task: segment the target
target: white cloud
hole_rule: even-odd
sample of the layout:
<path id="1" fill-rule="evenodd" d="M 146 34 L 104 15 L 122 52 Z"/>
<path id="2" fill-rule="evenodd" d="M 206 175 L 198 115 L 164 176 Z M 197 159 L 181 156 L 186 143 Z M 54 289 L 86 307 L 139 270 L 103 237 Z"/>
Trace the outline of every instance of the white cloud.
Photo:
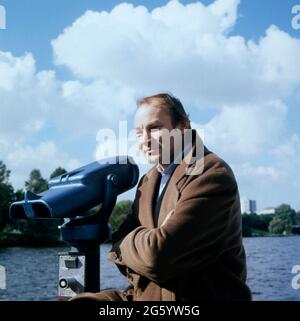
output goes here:
<path id="1" fill-rule="evenodd" d="M 292 186 L 297 186 L 300 190 L 300 174 L 299 170 L 300 166 L 300 137 L 294 133 L 293 135 L 284 141 L 283 141 L 273 149 L 271 151 L 271 155 L 273 155 L 275 159 L 277 168 L 285 173 L 286 184 L 290 184 Z"/>
<path id="2" fill-rule="evenodd" d="M 277 156 L 282 163 L 282 161 L 291 160 L 295 160 L 299 154 L 300 150 L 300 138 L 298 135 L 294 134 L 295 135 L 292 135 L 288 141 L 277 146 L 275 147 L 273 151 L 275 156 Z"/>
<path id="3" fill-rule="evenodd" d="M 35 132 L 41 129 L 44 125 L 43 119 L 49 106 L 49 97 L 51 100 L 51 91 L 54 81 L 54 72 L 48 71 L 36 72 L 35 61 L 31 54 L 26 54 L 20 57 L 15 57 L 10 53 L 5 53 L 0 51 L 0 97 L 1 105 L 0 109 L 2 117 L 0 117 L 0 133 L 2 139 L 20 139 L 25 134 L 31 132 Z"/>
<path id="4" fill-rule="evenodd" d="M 60 149 L 54 142 L 41 140 L 39 135 L 44 129 L 47 136 L 47 140 L 51 139 L 51 136 L 57 134 L 55 131 L 47 130 L 48 127 L 55 128 L 54 123 L 59 123 L 55 117 L 56 111 L 60 108 L 64 109 L 65 104 L 60 94 L 60 84 L 55 75 L 55 71 L 37 71 L 35 61 L 31 53 L 27 53 L 20 57 L 14 57 L 10 52 L 0 52 L 0 153 L 0 157 L 11 171 L 11 180 L 15 188 L 20 188 L 24 186 L 24 181 L 28 178 L 30 171 L 34 168 L 40 169 L 45 177 L 49 177 L 49 175 L 57 166 L 64 166 L 71 169 L 79 163 Z M 63 119 L 65 121 L 67 115 L 65 113 Z M 61 128 L 63 128 L 63 121 L 61 120 Z"/>
<path id="5" fill-rule="evenodd" d="M 300 175 L 299 169 L 300 165 L 300 139 L 297 135 L 293 135 L 287 139 L 282 137 L 285 141 L 278 145 L 273 149 L 265 150 L 263 154 L 253 162 L 240 162 L 232 163 L 234 169 L 240 186 L 241 194 L 258 200 L 258 207 L 262 208 L 266 206 L 277 206 L 282 203 L 286 203 L 290 204 L 298 210 L 300 209 L 299 205 Z"/>
<path id="6" fill-rule="evenodd" d="M 94 135 L 99 128 L 117 123 L 117 119 L 125 119 L 128 114 L 134 110 L 134 91 L 124 85 L 120 86 L 115 83 L 109 84 L 105 81 L 97 80 L 88 84 L 84 84 L 77 80 L 63 82 L 57 79 L 55 72 L 50 70 L 37 71 L 34 57 L 29 52 L 20 57 L 15 57 L 10 53 L 0 51 L 0 110 L 3 117 L 0 117 L 0 140 L 16 140 L 21 141 L 26 137 L 38 133 L 41 129 L 54 128 L 64 134 L 72 132 L 78 133 L 79 128 L 81 134 L 88 133 Z"/>
<path id="7" fill-rule="evenodd" d="M 226 106 L 221 109 L 220 112 L 207 123 L 203 125 L 197 125 L 204 129 L 205 133 L 205 140 L 208 145 L 217 150 L 224 156 L 237 159 L 250 158 L 256 157 L 262 153 L 266 148 L 270 148 L 276 146 L 284 133 L 285 122 L 286 106 L 281 101 L 268 102 L 262 105 L 258 105 Z"/>
<path id="8" fill-rule="evenodd" d="M 79 81 L 68 81 L 62 84 L 62 98 L 65 104 L 64 109 L 60 109 L 57 116 L 58 120 L 64 119 L 64 115 L 68 114 L 70 125 L 74 128 L 80 128 L 81 132 L 89 131 L 90 132 L 96 133 L 99 128 L 115 126 L 117 125 L 118 120 L 126 120 L 127 116 L 134 111 L 135 104 L 134 97 L 134 91 L 126 86 L 119 86 L 114 83 L 110 85 L 103 81 L 98 80 L 88 84 L 84 84 Z"/>
<path id="9" fill-rule="evenodd" d="M 7 155 L 5 160 L 9 165 L 11 172 L 11 180 L 13 185 L 20 188 L 24 186 L 25 179 L 28 179 L 30 171 L 35 168 L 41 169 L 43 177 L 48 178 L 53 171 L 58 167 L 61 166 L 67 170 L 71 170 L 79 167 L 79 163 L 76 159 L 71 159 L 69 155 L 65 152 L 61 151 L 53 141 L 45 141 L 40 143 L 35 147 L 29 145 L 23 146 L 15 145 Z"/>
<path id="10" fill-rule="evenodd" d="M 92 80 L 103 80 L 110 86 L 114 84 L 131 88 L 138 95 L 165 89 L 171 90 L 189 104 L 207 104 L 217 107 L 225 105 L 281 99 L 293 92 L 300 82 L 300 56 L 296 53 L 300 52 L 300 40 L 292 37 L 274 26 L 270 27 L 258 43 L 248 41 L 241 36 L 231 36 L 227 33 L 233 28 L 237 20 L 237 10 L 239 1 L 218 0 L 206 7 L 200 2 L 184 5 L 175 0 L 149 12 L 145 7 L 122 3 L 118 5 L 110 12 L 100 12 L 88 11 L 80 17 L 58 37 L 52 43 L 56 63 L 68 67 L 76 76 Z"/>
<path id="11" fill-rule="evenodd" d="M 77 80 L 64 82 L 58 80 L 54 71 L 37 71 L 35 60 L 31 53 L 27 53 L 20 57 L 14 57 L 10 52 L 0 52 L 0 157 L 12 171 L 12 180 L 16 187 L 22 187 L 24 182 L 33 166 L 37 167 L 47 174 L 57 166 L 68 166 L 69 169 L 78 164 L 70 154 L 63 152 L 65 146 L 73 146 L 69 139 L 86 137 L 93 142 L 95 134 L 99 128 L 112 126 L 120 118 L 125 118 L 129 111 L 128 106 L 134 106 L 134 102 L 132 92 L 124 87 L 116 86 L 111 87 L 102 82 L 96 81 L 89 85 L 84 85 Z M 88 155 L 82 155 L 81 162 L 87 162 L 93 159 L 92 150 Z M 52 144 L 45 144 L 43 140 L 56 140 L 60 137 L 59 147 Z M 73 150 L 78 148 L 78 144 L 74 139 Z"/>
<path id="12" fill-rule="evenodd" d="M 252 165 L 248 162 L 242 164 L 237 168 L 239 176 L 243 178 L 247 178 L 255 181 L 260 183 L 260 182 L 264 180 L 269 182 L 270 180 L 273 183 L 279 180 L 281 175 L 280 170 L 279 172 L 277 168 L 270 166 L 254 166 Z"/>

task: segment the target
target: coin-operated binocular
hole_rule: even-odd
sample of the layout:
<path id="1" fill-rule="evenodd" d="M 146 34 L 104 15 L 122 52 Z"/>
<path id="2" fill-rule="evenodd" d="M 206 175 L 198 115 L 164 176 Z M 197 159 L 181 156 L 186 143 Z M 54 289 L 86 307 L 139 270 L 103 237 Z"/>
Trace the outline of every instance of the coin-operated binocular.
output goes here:
<path id="1" fill-rule="evenodd" d="M 118 195 L 134 187 L 138 181 L 139 173 L 138 167 L 130 156 L 118 156 L 97 161 L 52 179 L 48 182 L 49 189 L 43 193 L 35 194 L 29 191 L 25 193 L 25 200 L 13 203 L 10 207 L 10 218 L 15 219 L 39 219 L 64 218 L 64 223 L 61 227 L 61 238 L 70 244 L 71 250 L 67 253 L 59 253 L 59 273 L 58 296 L 73 296 L 81 292 L 98 292 L 100 288 L 100 244 L 110 239 L 110 230 L 108 222 L 111 213 L 116 203 Z M 101 204 L 101 209 L 95 214 L 89 214 L 88 210 Z"/>

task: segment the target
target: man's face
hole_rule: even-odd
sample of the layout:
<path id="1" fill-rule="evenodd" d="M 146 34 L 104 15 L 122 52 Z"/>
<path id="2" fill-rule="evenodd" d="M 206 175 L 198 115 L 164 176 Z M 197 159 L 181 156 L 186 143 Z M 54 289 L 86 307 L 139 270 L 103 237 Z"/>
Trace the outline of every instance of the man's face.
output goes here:
<path id="1" fill-rule="evenodd" d="M 139 147 L 143 152 L 146 158 L 150 164 L 162 164 L 162 153 L 169 153 L 172 160 L 174 147 L 172 143 L 167 148 L 162 145 L 162 130 L 166 130 L 171 131 L 174 129 L 171 116 L 167 108 L 160 107 L 158 103 L 151 103 L 149 104 L 144 104 L 139 107 L 136 112 L 134 122 L 136 135 L 138 141 Z"/>

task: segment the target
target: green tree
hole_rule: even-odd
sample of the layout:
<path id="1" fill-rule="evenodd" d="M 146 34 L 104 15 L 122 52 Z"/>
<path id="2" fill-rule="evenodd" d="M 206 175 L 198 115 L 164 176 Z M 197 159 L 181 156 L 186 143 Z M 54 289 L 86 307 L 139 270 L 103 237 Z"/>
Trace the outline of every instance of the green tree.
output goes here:
<path id="1" fill-rule="evenodd" d="M 9 207 L 14 198 L 14 193 L 12 185 L 9 183 L 10 171 L 7 169 L 5 164 L 1 161 L 0 162 L 0 227 L 2 227 L 8 222 L 9 212 Z"/>
<path id="2" fill-rule="evenodd" d="M 267 231 L 269 231 L 269 225 L 272 220 L 273 219 L 275 215 L 273 214 L 262 214 L 264 215 L 259 215 L 261 222 L 261 226 L 262 230 Z"/>
<path id="3" fill-rule="evenodd" d="M 243 224 L 244 225 L 250 228 L 251 228 L 261 229 L 261 221 L 260 216 L 254 213 L 250 213 L 252 214 L 245 214 L 242 216 L 242 220 Z"/>
<path id="4" fill-rule="evenodd" d="M 291 234 L 292 232 L 292 226 L 296 223 L 297 217 L 295 210 L 291 208 L 291 206 L 287 204 L 283 204 L 278 207 L 277 207 L 275 211 L 275 215 L 272 221 L 270 222 L 269 229 L 270 232 L 276 234 Z"/>
<path id="5" fill-rule="evenodd" d="M 40 170 L 36 169 L 33 169 L 30 173 L 30 175 L 29 180 L 25 182 L 25 187 L 27 191 L 30 191 L 34 193 L 40 193 L 46 190 L 47 190 L 48 186 L 47 180 L 44 179 L 41 174 Z"/>
<path id="6" fill-rule="evenodd" d="M 15 191 L 14 194 L 14 201 L 20 201 L 24 199 L 24 191 L 23 189 L 19 189 Z"/>
<path id="7" fill-rule="evenodd" d="M 65 168 L 59 167 L 57 168 L 51 173 L 50 178 L 51 179 L 64 174 L 68 172 L 64 169 Z"/>
<path id="8" fill-rule="evenodd" d="M 294 221 L 296 217 L 296 211 L 293 209 L 292 209 L 290 205 L 286 204 L 283 204 L 278 207 L 277 207 L 275 211 L 275 215 L 283 219 L 290 218 L 294 224 Z"/>
<path id="9" fill-rule="evenodd" d="M 38 246 L 43 245 L 47 245 L 51 243 L 55 243 L 59 238 L 60 233 L 59 232 L 58 225 L 62 224 L 62 219 L 38 219 L 30 220 L 19 220 L 15 224 L 17 228 L 22 234 L 22 243 L 29 245 L 34 245 Z M 40 193 L 48 189 L 48 184 L 47 180 L 42 177 L 41 172 L 37 169 L 35 169 L 30 172 L 29 180 L 25 182 L 25 188 L 30 191 L 34 193 Z"/>
<path id="10" fill-rule="evenodd" d="M 273 219 L 274 215 L 275 214 L 262 215 L 258 215 L 254 213 L 250 213 L 252 214 L 244 214 L 242 215 L 242 219 L 243 227 L 245 232 L 252 228 L 254 229 L 258 229 L 264 231 L 268 231 L 268 227 L 271 220 Z"/>
<path id="11" fill-rule="evenodd" d="M 127 215 L 131 213 L 132 209 L 132 201 L 128 200 L 124 200 L 126 201 L 121 201 L 117 203 L 110 217 L 109 222 L 111 224 L 112 232 L 116 231 L 120 225 L 125 219 Z"/>
<path id="12" fill-rule="evenodd" d="M 3 183 L 8 183 L 9 181 L 9 179 L 11 171 L 7 169 L 6 165 L 2 162 L 4 161 L 0 161 L 0 182 Z"/>
<path id="13" fill-rule="evenodd" d="M 295 225 L 300 225 L 300 212 L 299 210 L 296 214 L 295 221 Z"/>
<path id="14" fill-rule="evenodd" d="M 243 223 L 242 226 L 242 233 L 243 237 L 251 237 L 252 235 L 251 228 L 247 225 Z"/>
<path id="15" fill-rule="evenodd" d="M 269 231 L 274 234 L 283 234 L 285 230 L 285 224 L 282 220 L 278 218 L 274 218 L 270 223 L 269 227 Z"/>

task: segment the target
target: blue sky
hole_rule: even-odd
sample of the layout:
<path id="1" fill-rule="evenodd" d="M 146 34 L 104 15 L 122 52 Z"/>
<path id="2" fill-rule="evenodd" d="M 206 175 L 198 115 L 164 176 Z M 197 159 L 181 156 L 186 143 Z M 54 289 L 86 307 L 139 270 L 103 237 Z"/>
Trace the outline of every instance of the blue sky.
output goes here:
<path id="1" fill-rule="evenodd" d="M 60 1 L 18 0 L 0 0 L 6 11 L 7 30 L 0 30 L 0 108 L 2 116 L 0 123 L 0 157 L 12 171 L 12 181 L 15 187 L 21 187 L 33 167 L 40 168 L 45 178 L 59 164 L 69 169 L 93 161 L 98 147 L 95 137 L 98 130 L 105 127 L 117 129 L 118 120 L 128 120 L 131 128 L 135 97 L 161 89 L 170 90 L 182 100 L 196 127 L 203 128 L 208 147 L 226 160 L 233 168 L 239 183 L 241 195 L 258 200 L 258 207 L 275 206 L 286 201 L 300 211 L 299 191 L 300 139 L 299 119 L 300 85 L 299 31 L 291 27 L 291 8 L 300 1 L 263 0 L 218 1 L 217 9 L 207 9 L 215 1 L 201 0 L 203 6 L 196 6 L 190 11 L 188 5 L 196 1 L 173 1 L 173 6 L 167 1 L 128 1 L 132 6 L 121 5 L 123 1 L 69 0 Z M 138 11 L 136 6 L 145 6 L 147 10 Z M 160 72 L 154 73 L 156 67 Z"/>

